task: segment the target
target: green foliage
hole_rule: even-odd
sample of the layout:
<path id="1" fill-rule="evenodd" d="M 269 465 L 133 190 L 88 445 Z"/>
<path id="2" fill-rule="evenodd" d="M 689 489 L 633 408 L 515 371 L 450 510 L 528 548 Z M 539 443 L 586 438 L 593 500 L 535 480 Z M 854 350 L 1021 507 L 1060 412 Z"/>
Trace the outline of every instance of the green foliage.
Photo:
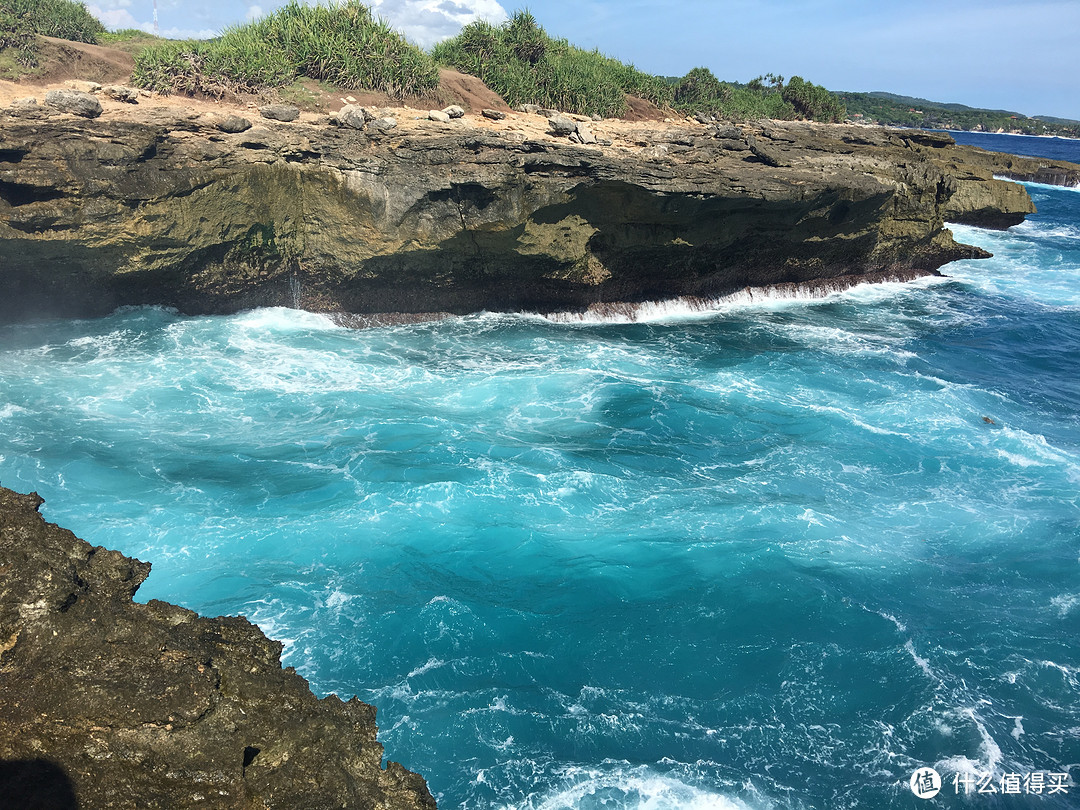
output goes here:
<path id="1" fill-rule="evenodd" d="M 704 109 L 712 105 L 715 100 L 730 99 L 730 88 L 720 82 L 708 68 L 702 67 L 695 67 L 686 74 L 681 80 L 677 80 L 674 93 L 674 105 L 681 109 Z"/>
<path id="2" fill-rule="evenodd" d="M 148 47 L 162 43 L 166 40 L 138 29 L 124 29 L 106 33 L 99 35 L 99 43 L 108 47 L 135 55 Z"/>
<path id="3" fill-rule="evenodd" d="M 619 115 L 626 110 L 625 94 L 629 93 L 659 104 L 670 104 L 673 98 L 672 88 L 664 79 L 640 71 L 633 67 L 595 51 L 587 51 L 571 45 L 565 40 L 550 38 L 528 10 L 516 11 L 505 24 L 497 27 L 481 20 L 466 26 L 458 36 L 440 43 L 433 48 L 432 55 L 437 62 L 477 76 L 513 106 L 529 103 L 581 114 Z"/>
<path id="4" fill-rule="evenodd" d="M 728 120 L 746 120 L 764 118 L 787 120 L 805 118 L 823 121 L 838 121 L 843 119 L 845 112 L 842 104 L 824 88 L 812 84 L 797 76 L 790 79 L 785 86 L 783 76 L 772 74 L 760 76 L 743 85 L 720 82 L 708 69 L 699 67 L 692 70 L 675 85 L 675 109 L 688 113 L 706 113 Z"/>
<path id="5" fill-rule="evenodd" d="M 807 82 L 798 76 L 793 76 L 780 91 L 782 98 L 792 106 L 799 117 L 834 123 L 842 121 L 846 115 L 846 109 L 841 101 L 823 87 Z"/>
<path id="6" fill-rule="evenodd" d="M 302 75 L 349 89 L 379 90 L 399 98 L 426 93 L 438 86 L 438 72 L 432 59 L 407 41 L 357 0 L 349 0 L 339 5 L 306 6 L 294 0 L 276 12 L 252 23 L 227 29 L 220 38 L 204 42 L 166 42 L 137 54 L 132 80 L 135 85 L 165 93 L 180 92 L 218 96 L 228 93 L 286 86 Z"/>
<path id="7" fill-rule="evenodd" d="M 849 115 L 857 120 L 884 125 L 920 128 L 997 132 L 1001 131 L 1035 135 L 1059 135 L 1067 137 L 1080 137 L 1080 123 L 1066 120 L 1056 122 L 1034 118 L 1010 111 L 978 109 L 959 104 L 934 102 L 923 99 L 884 93 L 857 93 L 845 92 L 834 94 L 846 103 Z"/>
<path id="8" fill-rule="evenodd" d="M 34 68 L 37 64 L 38 49 L 36 35 L 42 35 L 95 44 L 98 37 L 105 32 L 104 25 L 90 13 L 83 3 L 70 0 L 0 0 L 0 51 L 10 49 L 14 52 L 16 62 L 24 68 Z"/>

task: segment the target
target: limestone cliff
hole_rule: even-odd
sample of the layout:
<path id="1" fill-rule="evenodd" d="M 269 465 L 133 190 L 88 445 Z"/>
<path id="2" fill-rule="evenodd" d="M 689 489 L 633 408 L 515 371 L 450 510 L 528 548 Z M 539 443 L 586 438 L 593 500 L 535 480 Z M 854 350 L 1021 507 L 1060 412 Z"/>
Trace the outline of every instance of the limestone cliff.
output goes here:
<path id="1" fill-rule="evenodd" d="M 210 619 L 160 601 L 137 605 L 131 599 L 151 566 L 88 543 L 41 519 L 37 495 L 21 495 L 0 487 L 0 806 L 25 808 L 160 808 L 164 810 L 203 807 L 269 810 L 273 808 L 355 808 L 415 810 L 436 807 L 423 778 L 392 762 L 382 768 L 383 747 L 376 741 L 375 708 L 356 700 L 316 699 L 301 676 L 280 666 L 281 646 L 240 617 Z"/>
<path id="2" fill-rule="evenodd" d="M 998 227 L 1019 221 L 1033 208 L 1023 188 L 994 178 L 986 160 L 936 134 L 794 123 L 623 130 L 610 147 L 575 145 L 487 125 L 448 127 L 425 121 L 385 132 L 364 132 L 322 124 L 269 122 L 234 135 L 219 130 L 211 116 L 177 110 L 89 120 L 30 106 L 0 113 L 0 318 L 100 314 L 124 304 L 163 304 L 191 313 L 219 313 L 263 305 L 286 305 L 363 315 L 496 310 L 572 310 L 603 302 L 723 295 L 747 286 L 924 275 L 957 258 L 982 255 L 980 250 L 956 244 L 944 224 L 946 217 Z"/>

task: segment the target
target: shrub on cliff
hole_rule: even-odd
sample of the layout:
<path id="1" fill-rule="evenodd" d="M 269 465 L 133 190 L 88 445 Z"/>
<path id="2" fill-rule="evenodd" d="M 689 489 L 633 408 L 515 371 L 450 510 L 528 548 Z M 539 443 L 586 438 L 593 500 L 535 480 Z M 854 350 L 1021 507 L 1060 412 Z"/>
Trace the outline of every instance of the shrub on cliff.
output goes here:
<path id="1" fill-rule="evenodd" d="M 746 120 L 760 118 L 787 120 L 799 118 L 834 122 L 842 120 L 846 113 L 843 104 L 827 90 L 795 76 L 785 85 L 783 77 L 772 74 L 755 78 L 745 85 L 739 85 L 720 82 L 707 68 L 699 67 L 692 70 L 675 85 L 674 99 L 676 108 L 687 113 L 709 113 L 728 120 Z"/>
<path id="2" fill-rule="evenodd" d="M 99 35 L 105 33 L 105 26 L 88 11 L 84 3 L 71 0 L 0 0 L 0 50 L 12 49 L 15 53 L 15 59 L 22 67 L 31 68 L 37 66 L 37 45 L 36 34 L 95 44 Z"/>
<path id="3" fill-rule="evenodd" d="M 220 96 L 226 93 L 284 86 L 300 76 L 326 81 L 347 89 L 367 89 L 385 92 L 398 98 L 425 93 L 438 86 L 438 73 L 433 60 L 356 0 L 349 0 L 339 5 L 307 6 L 295 1 L 252 23 L 228 28 L 220 38 L 203 42 L 166 42 L 137 54 L 132 80 L 138 86 L 167 93 L 180 92 Z"/>
<path id="4" fill-rule="evenodd" d="M 792 76 L 781 91 L 782 98 L 794 107 L 799 116 L 819 121 L 834 122 L 842 121 L 846 115 L 846 109 L 843 103 L 835 96 L 823 87 L 810 83 L 797 76 Z"/>
<path id="5" fill-rule="evenodd" d="M 589 51 L 573 46 L 565 40 L 550 38 L 529 11 L 518 11 L 503 25 L 495 26 L 483 21 L 474 22 L 464 28 L 459 35 L 436 45 L 431 52 L 437 62 L 477 76 L 513 106 L 529 103 L 581 114 L 619 115 L 626 110 L 625 94 L 629 93 L 660 104 L 671 104 L 672 87 L 661 78 L 645 73 L 595 50 Z"/>

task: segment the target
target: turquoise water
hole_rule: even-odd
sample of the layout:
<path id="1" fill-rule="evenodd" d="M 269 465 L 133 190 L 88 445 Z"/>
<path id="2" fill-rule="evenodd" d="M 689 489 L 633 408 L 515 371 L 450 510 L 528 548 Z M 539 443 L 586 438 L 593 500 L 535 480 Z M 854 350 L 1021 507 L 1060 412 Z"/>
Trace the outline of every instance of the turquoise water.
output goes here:
<path id="1" fill-rule="evenodd" d="M 351 331 L 318 316 L 281 308 L 197 319 L 154 308 L 119 311 L 108 319 L 0 327 L 0 484 L 43 494 L 47 519 L 155 565 L 138 598 L 164 598 L 210 614 L 243 613 L 286 644 L 285 658 L 321 693 L 355 694 L 376 705 L 387 755 L 424 774 L 443 808 L 1060 808 L 1080 806 L 1080 786 L 1067 793 L 957 797 L 953 779 L 1080 772 L 1080 192 L 1030 186 L 1041 214 L 1005 233 L 957 227 L 958 238 L 993 250 L 996 259 L 948 266 L 949 279 L 864 287 L 820 300 L 736 302 L 706 314 L 659 309 L 647 323 L 555 323 L 533 315 L 485 314 L 418 326 Z M 917 799 L 907 785 L 913 770 L 929 764 L 946 784 L 932 803 Z"/>

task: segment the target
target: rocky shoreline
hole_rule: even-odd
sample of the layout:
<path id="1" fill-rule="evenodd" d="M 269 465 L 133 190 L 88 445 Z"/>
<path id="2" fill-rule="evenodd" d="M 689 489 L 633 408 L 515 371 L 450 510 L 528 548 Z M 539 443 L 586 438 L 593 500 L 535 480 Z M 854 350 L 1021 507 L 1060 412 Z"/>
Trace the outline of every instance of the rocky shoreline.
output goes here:
<path id="1" fill-rule="evenodd" d="M 987 255 L 953 240 L 946 221 L 1005 229 L 1035 210 L 1024 188 L 999 177 L 1068 185 L 1080 184 L 1080 165 L 986 153 L 936 133 L 800 123 L 630 122 L 580 120 L 541 110 L 439 116 L 409 109 L 263 118 L 249 109 L 138 104 L 111 96 L 81 115 L 51 104 L 19 103 L 0 110 L 0 320 L 101 316 L 122 305 L 166 305 L 190 313 L 223 313 L 276 304 L 330 313 L 343 325 L 358 327 L 410 322 L 484 310 L 533 311 L 568 320 L 595 317 L 633 319 L 648 302 L 671 301 L 702 309 L 729 295 L 822 295 L 860 283 L 905 280 L 937 273 L 948 261 Z M 0 783 L 6 798 L 28 807 L 431 808 L 435 804 L 423 779 L 393 762 L 383 766 L 373 708 L 356 700 L 316 699 L 298 674 L 280 666 L 281 647 L 241 617 L 208 619 L 173 605 L 131 601 L 150 566 L 89 544 L 40 518 L 40 498 L 0 488 Z"/>
<path id="2" fill-rule="evenodd" d="M 149 573 L 150 565 L 88 543 L 38 515 L 42 499 L 0 487 L 0 789 L 4 806 L 24 808 L 252 808 L 390 808 L 408 810 L 436 807 L 423 778 L 392 762 L 382 765 L 383 748 L 376 740 L 375 708 L 354 698 L 344 702 L 333 696 L 318 700 L 295 670 L 280 666 L 281 647 L 242 617 L 205 618 L 165 602 L 133 603 L 132 597 Z"/>
<path id="3" fill-rule="evenodd" d="M 0 110 L 0 318 L 99 316 L 121 305 L 162 304 L 189 313 L 227 313 L 254 307 L 281 305 L 333 313 L 364 323 L 401 322 L 439 313 L 463 314 L 482 310 L 568 312 L 682 297 L 715 298 L 752 288 L 874 276 L 934 274 L 948 261 L 982 255 L 981 250 L 954 242 L 946 220 L 999 228 L 1019 223 L 1034 207 L 1023 188 L 994 176 L 1070 184 L 1080 180 L 1080 166 L 1002 155 L 957 145 L 945 134 L 806 123 L 760 122 L 754 124 L 583 122 L 567 135 L 566 118 L 532 111 L 491 118 L 470 114 L 449 122 L 403 108 L 376 116 L 302 116 L 291 122 L 191 108 L 132 105 L 94 119 L 27 102 Z"/>

